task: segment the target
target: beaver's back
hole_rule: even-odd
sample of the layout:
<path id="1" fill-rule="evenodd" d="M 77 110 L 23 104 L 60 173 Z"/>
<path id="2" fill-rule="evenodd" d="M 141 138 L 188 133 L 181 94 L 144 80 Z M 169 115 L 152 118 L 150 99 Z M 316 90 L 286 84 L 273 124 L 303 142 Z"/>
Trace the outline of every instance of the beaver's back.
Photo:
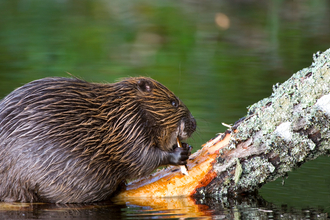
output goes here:
<path id="1" fill-rule="evenodd" d="M 0 176 L 1 182 L 0 197 L 7 200 L 33 201 L 47 200 L 51 197 L 53 202 L 64 202 L 69 201 L 78 202 L 91 200 L 104 197 L 107 193 L 91 196 L 85 193 L 92 190 L 102 192 L 101 188 L 106 188 L 118 183 L 90 181 L 96 175 L 91 170 L 89 158 L 92 152 L 83 152 L 90 150 L 89 146 L 98 146 L 102 140 L 102 133 L 97 125 L 103 124 L 107 119 L 99 110 L 100 104 L 96 98 L 98 88 L 89 83 L 77 79 L 57 78 L 47 78 L 29 83 L 19 88 L 3 99 L 0 103 Z M 77 188 L 68 190 L 75 193 L 75 195 L 64 195 L 57 189 L 62 187 Z M 90 182 L 81 190 L 76 182 Z M 83 194 L 90 197 L 85 199 Z M 109 189 L 109 194 L 113 191 Z"/>

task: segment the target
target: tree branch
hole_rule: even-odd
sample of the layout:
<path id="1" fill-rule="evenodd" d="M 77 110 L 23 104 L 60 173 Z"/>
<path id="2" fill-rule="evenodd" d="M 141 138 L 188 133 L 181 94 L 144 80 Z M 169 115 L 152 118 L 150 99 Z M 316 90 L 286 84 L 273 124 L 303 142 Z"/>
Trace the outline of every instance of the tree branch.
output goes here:
<path id="1" fill-rule="evenodd" d="M 277 84 L 273 87 L 273 94 L 249 107 L 247 115 L 230 129 L 205 144 L 203 148 L 190 157 L 188 163 L 189 176 L 183 175 L 178 167 L 172 167 L 161 170 L 146 178 L 131 182 L 124 191 L 119 194 L 117 198 L 143 197 L 189 196 L 210 194 L 214 195 L 237 194 L 255 191 L 266 183 L 283 176 L 294 168 L 299 166 L 305 162 L 327 153 L 330 148 L 329 141 L 330 134 L 329 127 L 330 105 L 330 48 L 326 52 L 313 54 L 314 61 L 311 66 L 298 72 L 281 85 Z"/>

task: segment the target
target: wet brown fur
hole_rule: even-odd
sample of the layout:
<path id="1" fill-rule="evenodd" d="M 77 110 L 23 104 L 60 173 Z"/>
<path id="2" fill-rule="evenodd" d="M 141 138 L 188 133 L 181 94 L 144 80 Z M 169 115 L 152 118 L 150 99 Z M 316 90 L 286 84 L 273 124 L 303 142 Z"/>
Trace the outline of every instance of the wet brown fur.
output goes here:
<path id="1" fill-rule="evenodd" d="M 0 101 L 0 200 L 7 201 L 35 202 L 39 201 L 63 203 L 75 203 L 100 201 L 106 199 L 114 193 L 121 182 L 127 179 L 137 178 L 150 174 L 154 169 L 168 161 L 167 156 L 173 149 L 171 137 L 177 132 L 181 139 L 187 138 L 195 129 L 195 121 L 186 107 L 174 94 L 161 84 L 149 78 L 137 77 L 139 78 L 129 78 L 113 84 L 96 84 L 73 78 L 47 78 L 31 82 L 17 89 Z M 184 131 L 179 127 L 184 123 Z"/>

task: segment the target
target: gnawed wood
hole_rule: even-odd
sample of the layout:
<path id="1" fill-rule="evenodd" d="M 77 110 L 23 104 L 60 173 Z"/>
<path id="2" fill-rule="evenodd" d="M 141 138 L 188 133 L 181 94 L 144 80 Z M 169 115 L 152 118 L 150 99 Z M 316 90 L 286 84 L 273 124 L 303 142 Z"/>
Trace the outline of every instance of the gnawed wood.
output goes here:
<path id="1" fill-rule="evenodd" d="M 119 194 L 116 198 L 135 197 L 159 197 L 182 196 L 186 196 L 193 195 L 198 188 L 204 187 L 212 181 L 216 176 L 216 174 L 212 168 L 212 164 L 215 163 L 215 160 L 219 153 L 219 150 L 225 146 L 229 141 L 231 135 L 229 133 L 223 136 L 220 135 L 215 139 L 207 143 L 202 149 L 190 156 L 187 166 L 189 171 L 189 175 L 183 175 L 178 167 L 172 166 L 157 172 L 147 178 L 140 179 L 132 182 L 127 186 L 126 190 Z"/>

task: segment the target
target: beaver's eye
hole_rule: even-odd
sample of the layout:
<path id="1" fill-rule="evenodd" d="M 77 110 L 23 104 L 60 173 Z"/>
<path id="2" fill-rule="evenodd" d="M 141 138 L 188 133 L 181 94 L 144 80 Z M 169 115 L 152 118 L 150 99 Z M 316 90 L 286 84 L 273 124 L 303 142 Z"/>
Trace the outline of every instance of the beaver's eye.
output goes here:
<path id="1" fill-rule="evenodd" d="M 178 102 L 176 100 L 172 100 L 171 102 L 172 106 L 177 107 L 178 107 Z"/>

